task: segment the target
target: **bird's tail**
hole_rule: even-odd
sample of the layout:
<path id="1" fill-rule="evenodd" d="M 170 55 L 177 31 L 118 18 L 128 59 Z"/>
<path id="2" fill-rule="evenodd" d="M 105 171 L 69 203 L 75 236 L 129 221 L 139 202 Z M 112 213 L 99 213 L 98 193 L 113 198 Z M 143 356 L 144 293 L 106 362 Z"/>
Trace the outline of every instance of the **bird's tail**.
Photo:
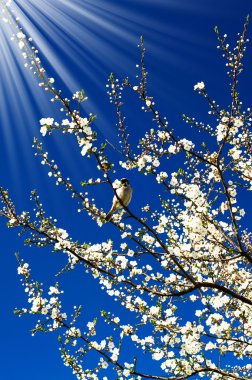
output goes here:
<path id="1" fill-rule="evenodd" d="M 111 209 L 106 216 L 105 219 L 107 222 L 110 221 L 111 218 L 114 212 L 114 211 L 115 210 Z"/>

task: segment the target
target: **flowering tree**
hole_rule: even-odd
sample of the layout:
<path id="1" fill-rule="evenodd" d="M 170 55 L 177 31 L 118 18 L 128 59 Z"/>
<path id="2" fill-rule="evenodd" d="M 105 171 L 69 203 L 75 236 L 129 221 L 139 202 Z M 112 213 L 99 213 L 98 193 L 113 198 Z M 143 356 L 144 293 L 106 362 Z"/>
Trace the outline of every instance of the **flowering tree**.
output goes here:
<path id="1" fill-rule="evenodd" d="M 66 256 L 68 261 L 63 271 L 69 271 L 82 264 L 111 296 L 119 301 L 127 313 L 116 315 L 102 310 L 99 322 L 110 326 L 111 334 L 100 339 L 97 333 L 97 318 L 84 326 L 81 322 L 81 308 L 75 308 L 71 318 L 63 309 L 59 284 L 53 284 L 48 290 L 33 279 L 29 265 L 17 256 L 19 264 L 18 270 L 28 297 L 27 307 L 14 310 L 18 315 L 33 314 L 40 318 L 32 333 L 58 331 L 61 354 L 65 365 L 70 366 L 77 379 L 108 379 L 105 371 L 114 371 L 117 379 L 183 379 L 199 377 L 215 379 L 248 379 L 252 377 L 252 365 L 248 363 L 252 353 L 252 279 L 251 272 L 252 254 L 251 235 L 246 226 L 245 210 L 239 206 L 239 197 L 252 189 L 251 110 L 243 110 L 237 90 L 238 77 L 242 71 L 242 60 L 246 47 L 248 19 L 233 51 L 226 42 L 226 35 L 222 36 L 215 30 L 227 66 L 231 84 L 230 108 L 226 109 L 216 103 L 208 94 L 203 81 L 193 87 L 207 102 L 214 121 L 209 125 L 184 115 L 185 122 L 202 131 L 205 141 L 201 146 L 185 138 L 180 139 L 170 127 L 166 118 L 161 116 L 147 90 L 147 74 L 145 66 L 145 49 L 142 37 L 139 46 L 141 53 L 141 74 L 139 83 L 133 85 L 128 77 L 121 83 L 111 74 L 109 79 L 108 92 L 118 118 L 119 143 L 116 147 L 101 138 L 93 126 L 94 116 L 83 115 L 80 105 L 86 100 L 84 91 L 76 92 L 70 100 L 56 89 L 53 78 L 48 77 L 32 42 L 18 26 L 14 38 L 18 43 L 27 65 L 40 79 L 39 85 L 52 94 L 52 101 L 58 103 L 65 113 L 65 117 L 60 124 L 51 117 L 40 119 L 42 136 L 58 131 L 75 136 L 83 159 L 96 161 L 97 169 L 96 177 L 82 182 L 86 192 L 74 187 L 70 180 L 62 175 L 59 167 L 44 150 L 41 142 L 35 139 L 34 148 L 57 185 L 64 186 L 79 204 L 79 210 L 97 222 L 97 229 L 104 227 L 106 211 L 98 206 L 92 192 L 94 185 L 102 190 L 104 186 L 109 186 L 116 197 L 121 175 L 127 171 L 153 178 L 159 194 L 153 207 L 152 200 L 139 211 L 125 205 L 109 219 L 118 237 L 102 242 L 98 239 L 91 244 L 72 240 L 67 231 L 46 214 L 35 191 L 31 194 L 36 207 L 35 217 L 28 212 L 18 212 L 7 191 L 0 188 L 2 204 L 0 215 L 7 219 L 8 227 L 21 229 L 22 233 L 27 235 L 26 244 L 41 247 L 48 246 Z M 149 114 L 153 123 L 152 128 L 142 136 L 136 148 L 132 146 L 123 111 L 122 95 L 126 87 L 141 99 L 143 111 Z M 153 373 L 146 372 L 141 360 L 143 356 L 154 361 Z M 180 168 L 172 172 L 167 172 L 167 160 L 180 163 Z M 112 161 L 114 148 L 120 153 L 120 162 Z M 87 365 L 90 354 L 97 363 L 91 368 Z M 125 349 L 130 343 L 134 347 L 130 352 Z M 184 309 L 191 311 L 186 319 Z M 124 318 L 131 313 L 130 320 Z"/>

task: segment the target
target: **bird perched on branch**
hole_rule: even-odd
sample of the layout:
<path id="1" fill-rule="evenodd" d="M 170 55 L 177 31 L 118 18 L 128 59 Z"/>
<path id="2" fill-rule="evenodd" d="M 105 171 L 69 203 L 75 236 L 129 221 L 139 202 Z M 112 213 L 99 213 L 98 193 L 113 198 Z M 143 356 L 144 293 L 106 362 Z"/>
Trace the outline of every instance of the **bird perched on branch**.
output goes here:
<path id="1" fill-rule="evenodd" d="M 108 221 L 110 220 L 114 212 L 121 208 L 123 208 L 123 205 L 127 207 L 131 200 L 132 196 L 132 191 L 133 191 L 128 180 L 129 179 L 123 178 L 121 179 L 121 183 L 120 187 L 116 190 L 117 197 L 116 195 L 114 195 L 111 208 L 107 215 L 106 214 L 105 220 Z"/>

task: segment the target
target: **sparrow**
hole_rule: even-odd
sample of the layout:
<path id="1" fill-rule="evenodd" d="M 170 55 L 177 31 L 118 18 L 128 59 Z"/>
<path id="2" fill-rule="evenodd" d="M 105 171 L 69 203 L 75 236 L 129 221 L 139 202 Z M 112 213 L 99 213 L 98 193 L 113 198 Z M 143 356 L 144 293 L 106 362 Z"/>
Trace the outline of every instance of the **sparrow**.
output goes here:
<path id="1" fill-rule="evenodd" d="M 127 207 L 131 200 L 133 191 L 127 178 L 122 178 L 120 188 L 116 189 L 116 193 L 119 198 L 120 198 L 121 202 L 121 204 L 118 198 L 114 195 L 112 203 L 112 206 L 105 218 L 106 221 L 109 221 L 115 211 L 125 206 Z"/>

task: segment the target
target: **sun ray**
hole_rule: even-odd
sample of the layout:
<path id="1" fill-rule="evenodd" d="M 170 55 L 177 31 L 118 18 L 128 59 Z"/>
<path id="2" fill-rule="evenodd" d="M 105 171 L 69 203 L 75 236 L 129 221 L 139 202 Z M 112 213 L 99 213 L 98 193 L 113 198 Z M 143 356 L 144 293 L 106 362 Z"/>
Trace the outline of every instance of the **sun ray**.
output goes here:
<path id="1" fill-rule="evenodd" d="M 113 124 L 113 118 L 108 114 L 106 105 L 108 101 L 105 88 L 106 81 L 111 71 L 134 77 L 138 54 L 136 47 L 141 32 L 145 29 L 148 50 L 160 57 L 169 36 L 171 50 L 163 62 L 171 67 L 182 67 L 183 63 L 177 52 L 183 40 L 188 45 L 189 41 L 201 45 L 201 37 L 181 31 L 174 25 L 166 25 L 163 19 L 156 21 L 149 16 L 140 13 L 122 4 L 100 0 L 94 2 L 89 0 L 56 0 L 52 2 L 48 0 L 10 0 L 0 2 L 3 21 L 1 27 L 1 92 L 2 106 L 5 111 L 1 115 L 1 122 L 5 144 L 11 164 L 12 178 L 18 178 L 20 171 L 20 162 L 14 153 L 17 145 L 22 152 L 23 161 L 27 164 L 29 175 L 36 176 L 37 171 L 28 153 L 33 136 L 39 134 L 39 117 L 47 117 L 51 115 L 61 116 L 50 101 L 50 96 L 37 86 L 38 81 L 25 66 L 17 43 L 10 43 L 10 36 L 17 33 L 20 28 L 28 36 L 32 36 L 35 45 L 39 51 L 39 55 L 49 75 L 55 77 L 57 85 L 63 86 L 67 96 L 71 97 L 72 93 L 83 87 L 95 95 L 89 97 L 88 102 L 84 104 L 83 110 L 88 114 L 91 112 L 98 115 L 97 128 L 107 137 L 113 138 L 116 134 Z M 53 142 L 64 158 L 65 150 L 69 150 L 68 143 L 54 138 Z M 81 174 L 80 165 L 75 165 L 73 157 L 72 170 L 74 174 Z M 13 112 L 8 111 L 10 103 Z M 166 91 L 170 90 L 168 83 Z"/>

